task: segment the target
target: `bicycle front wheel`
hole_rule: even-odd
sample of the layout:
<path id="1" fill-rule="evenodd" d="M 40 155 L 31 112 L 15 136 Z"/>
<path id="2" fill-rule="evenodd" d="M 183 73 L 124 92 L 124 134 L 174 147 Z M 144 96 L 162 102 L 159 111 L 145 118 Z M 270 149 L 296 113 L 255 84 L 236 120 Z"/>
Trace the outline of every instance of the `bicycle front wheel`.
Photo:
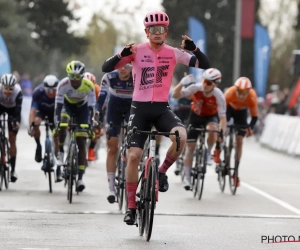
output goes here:
<path id="1" fill-rule="evenodd" d="M 236 194 L 237 186 L 238 170 L 237 154 L 237 150 L 235 146 L 231 146 L 229 149 L 228 162 L 228 172 L 230 188 L 231 194 L 234 195 Z"/>
<path id="2" fill-rule="evenodd" d="M 49 185 L 49 192 L 52 193 L 52 177 L 51 170 L 52 172 L 52 167 L 50 159 L 51 151 L 51 145 L 50 141 L 46 139 L 45 148 L 45 158 L 46 170 L 48 175 Z"/>
<path id="3" fill-rule="evenodd" d="M 199 201 L 202 197 L 202 195 L 204 187 L 204 183 L 206 171 L 207 161 L 207 150 L 204 143 L 203 143 L 201 152 L 202 151 L 200 163 L 200 168 L 197 169 L 199 170 L 198 175 L 197 182 L 198 186 L 197 191 L 198 189 L 198 199 Z"/>
<path id="4" fill-rule="evenodd" d="M 122 210 L 123 205 L 124 189 L 124 181 L 122 177 L 122 160 L 121 151 L 120 153 L 117 160 L 117 173 L 116 180 L 117 178 L 116 190 L 116 194 L 118 202 L 119 210 Z"/>
<path id="5" fill-rule="evenodd" d="M 156 160 L 152 159 L 148 168 L 148 176 L 146 182 L 146 199 L 145 203 L 146 211 L 146 240 L 149 241 L 151 237 L 153 225 L 154 217 L 154 213 L 156 202 L 156 187 L 157 175 L 157 171 Z"/>
<path id="6" fill-rule="evenodd" d="M 4 146 L 1 142 L 0 147 L 0 154 L 1 152 L 0 158 L 1 156 L 0 161 L 1 161 L 0 164 L 0 191 L 2 191 L 3 185 L 3 184 L 5 181 L 6 176 L 5 175 L 5 155 L 4 151 L 5 152 Z"/>
<path id="7" fill-rule="evenodd" d="M 68 197 L 69 203 L 72 203 L 73 189 L 74 182 L 75 168 L 77 167 L 76 163 L 77 156 L 77 152 L 75 143 L 72 143 L 70 146 L 69 152 L 68 167 L 69 176 L 68 181 Z"/>
<path id="8" fill-rule="evenodd" d="M 6 157 L 5 162 L 5 176 L 4 181 L 5 179 L 5 186 L 7 190 L 9 188 L 10 172 L 10 149 L 9 144 L 7 139 L 5 139 L 5 150 L 6 154 L 5 152 Z"/>

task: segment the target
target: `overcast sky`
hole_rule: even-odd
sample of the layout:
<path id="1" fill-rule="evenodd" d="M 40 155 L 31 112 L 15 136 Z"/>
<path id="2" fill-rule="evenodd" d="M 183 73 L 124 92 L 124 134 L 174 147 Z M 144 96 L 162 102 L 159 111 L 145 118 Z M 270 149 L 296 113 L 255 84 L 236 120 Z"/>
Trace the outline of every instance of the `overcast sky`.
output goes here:
<path id="1" fill-rule="evenodd" d="M 104 16 L 109 19 L 112 19 L 117 28 L 121 28 L 125 21 L 132 23 L 132 32 L 143 34 L 143 18 L 147 12 L 155 10 L 163 10 L 162 5 L 161 7 L 162 0 L 69 0 L 70 2 L 75 1 L 80 8 L 75 12 L 76 16 L 80 17 L 81 19 L 79 24 L 73 25 L 72 30 L 82 31 L 86 29 L 91 18 L 94 13 L 97 13 Z M 283 31 L 290 29 L 291 25 L 297 14 L 297 6 L 294 4 L 290 4 L 291 0 L 285 0 L 285 2 L 289 8 L 289 11 L 284 12 L 279 21 L 274 21 L 270 28 L 271 37 L 274 37 L 274 32 L 275 26 L 280 26 Z M 283 0 L 262 0 L 262 8 L 266 10 L 265 19 L 262 21 L 268 22 L 273 12 L 278 12 L 279 7 L 278 2 Z M 119 14 L 125 11 L 130 13 L 129 15 Z"/>

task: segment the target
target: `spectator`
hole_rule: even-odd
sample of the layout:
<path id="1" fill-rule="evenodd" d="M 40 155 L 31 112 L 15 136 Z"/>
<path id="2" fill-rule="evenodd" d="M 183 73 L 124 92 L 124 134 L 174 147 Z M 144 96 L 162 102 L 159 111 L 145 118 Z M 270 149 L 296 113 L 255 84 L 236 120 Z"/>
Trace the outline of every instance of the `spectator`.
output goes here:
<path id="1" fill-rule="evenodd" d="M 297 99 L 295 105 L 291 108 L 290 113 L 291 116 L 300 116 L 300 93 L 297 97 Z"/>
<path id="2" fill-rule="evenodd" d="M 277 96 L 278 100 L 276 105 L 275 108 L 275 113 L 278 114 L 284 115 L 285 114 L 287 110 L 286 103 L 286 98 L 287 98 L 286 94 L 282 91 L 278 91 Z"/>
<path id="3" fill-rule="evenodd" d="M 13 71 L 12 74 L 16 77 L 17 81 L 17 83 L 21 84 L 20 83 L 21 79 L 20 75 L 18 71 Z"/>
<path id="4" fill-rule="evenodd" d="M 24 73 L 22 77 L 21 76 L 21 80 L 20 84 L 22 89 L 23 95 L 24 96 L 32 96 L 32 84 L 30 79 L 30 75 L 28 73 Z"/>

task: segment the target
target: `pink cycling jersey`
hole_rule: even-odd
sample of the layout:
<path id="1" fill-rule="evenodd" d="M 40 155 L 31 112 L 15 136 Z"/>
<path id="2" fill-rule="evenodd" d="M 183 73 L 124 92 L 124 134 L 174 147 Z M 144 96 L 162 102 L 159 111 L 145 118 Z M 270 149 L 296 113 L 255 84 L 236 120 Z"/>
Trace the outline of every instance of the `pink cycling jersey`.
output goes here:
<path id="1" fill-rule="evenodd" d="M 172 80 L 174 69 L 177 63 L 181 63 L 188 66 L 192 55 L 181 49 L 175 48 L 164 44 L 159 51 L 152 50 L 149 45 L 149 43 L 144 43 L 133 47 L 135 53 L 127 57 L 123 57 L 115 67 L 115 69 L 121 68 L 127 63 L 132 62 L 133 69 L 132 69 L 134 84 L 133 101 L 144 102 L 168 102 L 168 97 Z M 195 66 L 198 67 L 198 61 Z"/>

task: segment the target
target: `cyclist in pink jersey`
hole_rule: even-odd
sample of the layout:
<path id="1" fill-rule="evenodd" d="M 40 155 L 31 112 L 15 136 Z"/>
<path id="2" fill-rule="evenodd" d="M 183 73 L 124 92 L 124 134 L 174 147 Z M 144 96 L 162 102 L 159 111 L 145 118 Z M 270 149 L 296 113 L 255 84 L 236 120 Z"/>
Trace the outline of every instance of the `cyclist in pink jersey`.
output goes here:
<path id="1" fill-rule="evenodd" d="M 170 90 L 171 82 L 176 64 L 180 63 L 192 67 L 206 69 L 210 68 L 210 63 L 208 59 L 188 36 L 184 35 L 182 37 L 181 49 L 175 48 L 164 44 L 168 34 L 169 19 L 166 13 L 158 11 L 148 13 L 144 20 L 145 32 L 149 41 L 138 45 L 129 44 L 123 49 L 121 53 L 106 60 L 102 66 L 102 72 L 110 72 L 123 66 L 127 63 L 131 62 L 133 67 L 132 71 L 134 82 L 133 100 L 131 106 L 131 110 L 128 125 L 130 129 L 135 126 L 139 130 L 148 130 L 153 124 L 158 131 L 167 132 L 178 130 L 181 138 L 180 141 L 181 146 L 179 152 L 176 152 L 176 143 L 175 136 L 170 137 L 172 144 L 167 153 L 165 160 L 159 168 L 159 192 L 166 192 L 169 187 L 166 172 L 175 161 L 181 153 L 185 145 L 187 135 L 185 128 L 180 119 L 171 111 L 168 101 L 168 95 Z M 128 225 L 135 225 L 136 215 L 136 203 L 135 199 L 138 182 L 138 167 L 142 153 L 142 150 L 147 136 L 136 134 L 132 136 L 131 146 L 128 152 L 128 160 L 126 170 L 126 187 L 128 198 L 128 209 L 126 212 L 124 220 Z"/>

